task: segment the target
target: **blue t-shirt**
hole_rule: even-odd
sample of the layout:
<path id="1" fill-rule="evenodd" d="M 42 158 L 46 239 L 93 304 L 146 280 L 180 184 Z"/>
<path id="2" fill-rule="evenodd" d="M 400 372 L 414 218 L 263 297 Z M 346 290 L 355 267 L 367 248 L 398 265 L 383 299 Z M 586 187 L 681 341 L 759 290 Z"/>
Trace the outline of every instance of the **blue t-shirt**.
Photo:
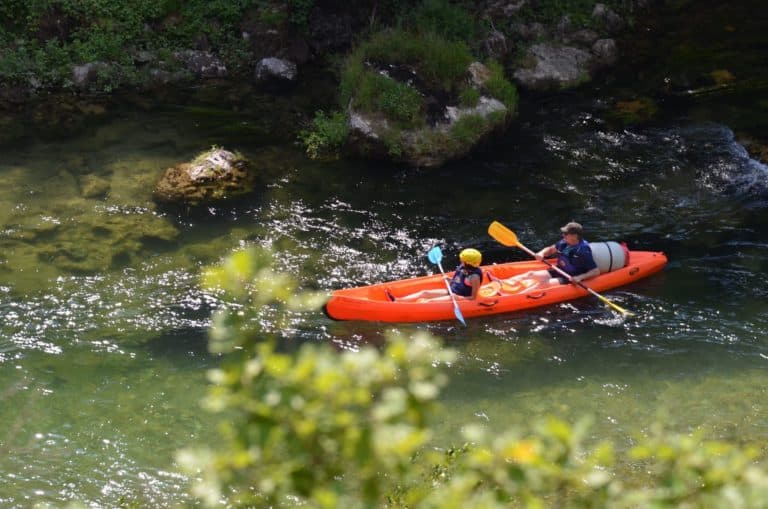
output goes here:
<path id="1" fill-rule="evenodd" d="M 570 245 L 564 240 L 559 240 L 555 245 L 558 259 L 557 266 L 564 271 L 572 276 L 583 274 L 597 267 L 592 254 L 591 249 L 587 241 L 582 239 L 577 245 Z"/>

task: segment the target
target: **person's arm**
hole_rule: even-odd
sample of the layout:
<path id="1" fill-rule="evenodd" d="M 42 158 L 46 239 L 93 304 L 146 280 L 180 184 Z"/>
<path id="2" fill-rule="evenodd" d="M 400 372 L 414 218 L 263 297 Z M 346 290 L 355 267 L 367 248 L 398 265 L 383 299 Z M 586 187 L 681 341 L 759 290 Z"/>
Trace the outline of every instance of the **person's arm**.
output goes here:
<path id="1" fill-rule="evenodd" d="M 469 276 L 469 281 L 471 285 L 472 289 L 471 295 L 463 298 L 469 300 L 475 300 L 478 294 L 479 290 L 481 286 L 481 277 L 476 275 Z"/>
<path id="2" fill-rule="evenodd" d="M 556 253 L 557 251 L 555 244 L 544 248 L 539 251 L 535 254 L 536 259 L 540 261 Z"/>
<path id="3" fill-rule="evenodd" d="M 572 279 L 576 282 L 581 282 L 595 277 L 601 274 L 599 268 L 595 267 L 587 272 L 580 274 L 576 276 L 572 276 Z"/>

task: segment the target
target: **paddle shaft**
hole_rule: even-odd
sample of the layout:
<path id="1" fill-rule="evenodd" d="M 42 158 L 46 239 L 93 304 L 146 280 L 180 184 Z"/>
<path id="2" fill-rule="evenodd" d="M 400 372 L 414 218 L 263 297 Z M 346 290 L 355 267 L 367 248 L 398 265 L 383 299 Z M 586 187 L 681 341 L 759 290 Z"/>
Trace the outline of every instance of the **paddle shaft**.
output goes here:
<path id="1" fill-rule="evenodd" d="M 440 271 L 443 276 L 443 280 L 446 286 L 449 295 L 454 305 L 454 311 L 457 318 L 465 325 L 465 323 L 454 294 L 451 289 L 449 284 L 447 280 L 447 276 L 442 266 L 440 261 L 437 262 Z"/>
<path id="2" fill-rule="evenodd" d="M 573 279 L 573 277 L 561 269 L 557 266 L 550 263 L 547 260 L 543 259 L 540 261 L 545 264 L 552 269 L 556 271 L 565 277 L 571 282 L 596 295 L 598 294 L 580 282 Z M 535 258 L 537 258 L 536 252 L 535 253 L 525 246 L 519 243 L 518 242 L 519 247 Z"/>

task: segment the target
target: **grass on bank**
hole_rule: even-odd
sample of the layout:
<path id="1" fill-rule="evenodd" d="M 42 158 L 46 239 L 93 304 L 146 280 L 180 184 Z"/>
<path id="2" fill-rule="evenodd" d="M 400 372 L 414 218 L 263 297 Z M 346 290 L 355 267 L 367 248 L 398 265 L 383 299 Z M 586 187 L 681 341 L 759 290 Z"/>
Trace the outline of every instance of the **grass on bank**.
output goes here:
<path id="1" fill-rule="evenodd" d="M 248 70 L 251 61 L 249 43 L 242 35 L 244 23 L 281 26 L 297 31 L 305 30 L 309 14 L 316 0 L 291 0 L 284 2 L 264 0 L 145 0 L 119 1 L 105 0 L 3 0 L 0 4 L 0 49 L 0 74 L 0 84 L 34 84 L 35 88 L 66 88 L 71 86 L 72 66 L 95 62 L 109 64 L 101 71 L 100 82 L 101 91 L 108 91 L 116 86 L 137 84 L 147 77 L 138 70 L 135 58 L 138 52 L 154 53 L 157 61 L 163 60 L 173 71 L 170 55 L 176 50 L 204 48 L 221 57 L 233 75 Z"/>
<path id="2" fill-rule="evenodd" d="M 405 31 L 400 28 L 379 32 L 359 45 L 349 58 L 347 66 L 342 75 L 342 104 L 350 98 L 355 89 L 354 85 L 361 81 L 361 73 L 374 72 L 364 64 L 369 63 L 374 66 L 403 65 L 412 67 L 427 89 L 448 93 L 457 93 L 462 86 L 468 65 L 473 61 L 473 57 L 467 45 L 460 41 L 450 41 L 434 33 L 418 33 Z"/>

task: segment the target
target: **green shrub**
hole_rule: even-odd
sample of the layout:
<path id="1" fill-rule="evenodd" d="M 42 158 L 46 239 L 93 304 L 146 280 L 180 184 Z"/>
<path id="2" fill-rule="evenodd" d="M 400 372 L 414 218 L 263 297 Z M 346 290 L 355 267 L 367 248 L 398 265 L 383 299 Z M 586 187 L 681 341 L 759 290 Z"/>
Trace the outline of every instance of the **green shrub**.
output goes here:
<path id="1" fill-rule="evenodd" d="M 222 56 L 230 70 L 237 72 L 247 67 L 247 43 L 241 36 L 239 26 L 251 10 L 267 4 L 267 0 L 136 0 L 129 2 L 105 0 L 43 0 L 31 2 L 24 0 L 4 0 L 0 5 L 0 42 L 6 47 L 13 45 L 13 51 L 0 52 L 0 79 L 13 82 L 22 82 L 34 76 L 42 79 L 44 86 L 59 86 L 68 84 L 72 65 L 98 61 L 108 63 L 110 67 L 109 75 L 99 81 L 107 89 L 137 80 L 137 75 L 131 55 L 134 50 L 147 50 L 170 53 L 178 49 L 194 47 L 202 35 L 214 52 Z M 48 18 L 63 19 L 64 34 L 52 34 L 51 40 L 43 40 L 40 28 Z M 293 0 L 291 13 L 304 18 L 314 2 L 310 0 Z"/>
<path id="2" fill-rule="evenodd" d="M 492 96 L 500 100 L 507 107 L 509 116 L 517 110 L 518 96 L 517 87 L 505 77 L 503 67 L 496 61 L 491 60 L 485 63 L 491 72 L 490 77 L 484 86 Z"/>
<path id="3" fill-rule="evenodd" d="M 317 111 L 309 129 L 303 130 L 299 133 L 299 139 L 305 147 L 305 151 L 310 158 L 315 159 L 327 155 L 336 155 L 346 139 L 348 132 L 347 120 L 345 114 L 340 111 L 335 112 L 328 116 L 322 111 Z"/>
<path id="4" fill-rule="evenodd" d="M 306 30 L 308 22 L 309 14 L 316 1 L 314 0 L 288 0 L 289 12 L 289 21 L 302 30 Z"/>
<path id="5" fill-rule="evenodd" d="M 382 111 L 389 117 L 406 125 L 413 125 L 417 124 L 421 116 L 422 106 L 423 100 L 421 95 L 413 87 L 379 75 L 376 75 L 378 81 L 382 84 L 377 103 L 378 107 Z"/>
<path id="6" fill-rule="evenodd" d="M 460 91 L 459 96 L 459 101 L 462 106 L 467 107 L 473 107 L 477 105 L 479 101 L 481 94 L 477 89 L 470 87 L 466 87 Z"/>
<path id="7" fill-rule="evenodd" d="M 479 32 L 479 27 L 474 12 L 477 8 L 469 2 L 455 2 L 448 0 L 424 0 L 416 6 L 413 12 L 409 12 L 402 20 L 402 24 L 414 32 L 427 33 L 433 33 L 449 41 L 462 41 L 470 45 L 474 43 Z"/>
<path id="8" fill-rule="evenodd" d="M 405 127 L 417 125 L 422 121 L 423 99 L 420 93 L 412 87 L 366 68 L 363 62 L 363 56 L 358 49 L 349 60 L 342 74 L 340 89 L 340 95 L 342 107 L 346 107 L 354 99 L 354 107 L 359 110 L 373 113 L 380 112 L 384 114 L 389 118 Z"/>
<path id="9" fill-rule="evenodd" d="M 488 130 L 489 126 L 485 118 L 479 115 L 465 115 L 458 120 L 452 127 L 451 132 L 451 137 L 462 145 L 469 145 L 473 144 Z"/>
<path id="10" fill-rule="evenodd" d="M 211 351 L 229 353 L 230 358 L 209 374 L 212 385 L 204 407 L 223 414 L 223 440 L 212 450 L 181 452 L 179 462 L 192 469 L 203 468 L 203 478 L 194 491 L 210 505 L 217 505 L 225 494 L 232 505 L 246 507 L 286 507 L 306 502 L 311 507 L 375 507 L 400 483 L 406 483 L 412 457 L 430 440 L 427 416 L 447 378 L 436 370 L 433 364 L 451 361 L 453 357 L 425 333 L 406 340 L 393 335 L 383 354 L 371 347 L 339 354 L 326 345 L 306 344 L 293 354 L 276 347 L 281 325 L 296 319 L 290 314 L 318 306 L 319 300 L 296 290 L 296 284 L 290 277 L 273 271 L 270 253 L 260 250 L 239 251 L 219 267 L 206 272 L 203 283 L 211 291 L 220 292 L 224 301 L 232 304 L 216 312 L 211 333 Z M 275 327 L 262 325 L 267 315 Z"/>
<path id="11" fill-rule="evenodd" d="M 433 33 L 417 34 L 401 30 L 389 30 L 374 35 L 355 49 L 347 59 L 341 76 L 340 93 L 341 107 L 346 108 L 351 104 L 354 108 L 371 113 L 381 113 L 396 124 L 396 128 L 412 128 L 424 125 L 424 99 L 421 91 L 410 84 L 403 83 L 377 72 L 376 67 L 398 66 L 413 70 L 426 89 L 424 93 L 437 92 L 457 96 L 465 87 L 467 68 L 473 58 L 466 45 L 460 42 L 451 42 Z"/>
<path id="12" fill-rule="evenodd" d="M 546 24 L 558 23 L 565 15 L 570 18 L 572 24 L 578 27 L 593 27 L 594 23 L 592 15 L 596 2 L 592 0 L 538 0 L 535 4 L 529 3 L 520 10 L 519 15 L 523 20 L 540 22 Z M 619 13 L 627 11 L 627 6 L 631 9 L 632 3 L 621 0 L 606 0 L 600 2 Z"/>
<path id="13" fill-rule="evenodd" d="M 465 43 L 457 41 L 452 42 L 432 33 L 418 34 L 400 30 L 388 30 L 376 34 L 360 45 L 359 51 L 354 53 L 352 57 L 370 61 L 380 64 L 403 64 L 412 66 L 428 88 L 448 92 L 457 92 L 466 75 L 467 68 L 474 58 Z"/>

